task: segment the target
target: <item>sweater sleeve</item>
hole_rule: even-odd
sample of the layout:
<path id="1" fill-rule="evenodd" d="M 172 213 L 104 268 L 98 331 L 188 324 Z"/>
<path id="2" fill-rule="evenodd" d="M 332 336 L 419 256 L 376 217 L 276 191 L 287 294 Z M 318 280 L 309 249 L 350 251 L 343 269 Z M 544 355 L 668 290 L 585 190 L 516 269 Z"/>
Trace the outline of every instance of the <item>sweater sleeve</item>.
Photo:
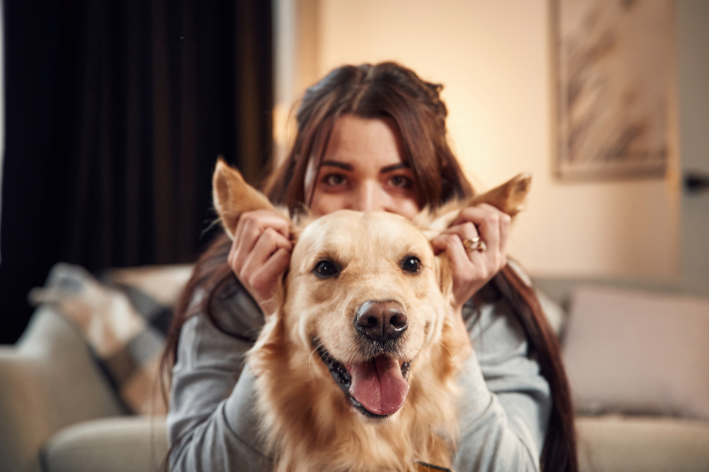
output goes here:
<path id="1" fill-rule="evenodd" d="M 540 467 L 540 457 L 551 409 L 551 397 L 548 382 L 541 376 L 537 360 L 529 357 L 526 337 L 509 304 L 503 300 L 481 306 L 474 320 L 468 315 L 468 324 L 474 350 L 464 367 L 459 381 L 464 393 L 459 405 L 459 416 L 460 440 L 457 454 L 454 460 L 454 468 L 457 472 L 508 471 L 538 471 Z"/>
<path id="2" fill-rule="evenodd" d="M 245 363 L 245 355 L 253 343 L 247 340 L 226 333 L 236 328 L 241 334 L 251 325 L 258 331 L 260 319 L 250 314 L 261 314 L 255 304 L 242 293 L 233 294 L 232 300 L 213 311 L 214 318 L 221 322 L 218 329 L 207 315 L 196 313 L 181 328 L 177 359 L 173 372 L 169 413 L 167 418 L 170 470 L 174 472 L 183 471 L 197 472 L 218 471 L 271 471 L 273 461 L 263 453 L 265 448 L 258 433 L 258 419 L 254 410 L 255 377 Z"/>

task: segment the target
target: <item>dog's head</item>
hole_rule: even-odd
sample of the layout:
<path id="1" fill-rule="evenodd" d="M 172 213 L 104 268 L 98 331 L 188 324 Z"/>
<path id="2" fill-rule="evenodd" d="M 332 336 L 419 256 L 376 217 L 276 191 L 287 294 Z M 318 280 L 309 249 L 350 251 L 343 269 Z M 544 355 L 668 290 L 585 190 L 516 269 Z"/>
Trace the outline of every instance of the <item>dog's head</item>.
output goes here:
<path id="1" fill-rule="evenodd" d="M 371 418 L 384 417 L 396 413 L 402 406 L 409 390 L 408 378 L 411 366 L 433 341 L 440 339 L 450 290 L 439 259 L 435 257 L 427 238 L 407 218 L 381 212 L 364 213 L 342 210 L 315 220 L 304 228 L 293 251 L 286 287 L 285 313 L 298 318 L 291 325 L 299 341 L 316 349 L 337 384 L 357 411 Z"/>
<path id="2" fill-rule="evenodd" d="M 447 357 L 454 357 L 467 341 L 467 334 L 454 329 L 451 320 L 452 285 L 446 257 L 434 255 L 429 239 L 443 231 L 457 215 L 461 205 L 453 205 L 439 216 L 425 212 L 412 221 L 390 213 L 341 210 L 319 218 L 304 217 L 292 220 L 292 237 L 295 242 L 289 270 L 284 277 L 280 312 L 273 318 L 288 343 L 300 346 L 300 352 L 316 354 L 323 363 L 308 373 L 330 374 L 329 388 L 342 391 L 347 402 L 364 417 L 378 419 L 394 415 L 403 407 L 418 365 L 432 362 L 434 348 L 443 349 Z M 228 234 L 233 235 L 240 213 L 256 209 L 275 209 L 264 196 L 246 184 L 239 173 L 220 161 L 214 173 L 214 195 L 215 207 Z M 526 194 L 528 177 L 521 183 L 516 185 Z M 515 210 L 520 205 L 519 192 L 514 192 Z M 505 205 L 512 201 L 506 193 Z M 436 372 L 447 376 L 452 372 Z"/>

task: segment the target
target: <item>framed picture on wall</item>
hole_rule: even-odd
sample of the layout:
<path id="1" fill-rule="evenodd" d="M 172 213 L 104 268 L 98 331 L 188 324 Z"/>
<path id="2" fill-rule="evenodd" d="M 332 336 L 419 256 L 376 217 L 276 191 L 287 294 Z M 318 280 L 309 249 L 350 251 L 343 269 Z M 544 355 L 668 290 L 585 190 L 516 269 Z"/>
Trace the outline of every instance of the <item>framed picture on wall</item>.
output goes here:
<path id="1" fill-rule="evenodd" d="M 674 70 L 673 33 L 674 8 L 672 0 L 552 0 L 554 15 L 558 118 L 557 134 L 558 144 L 555 171 L 561 178 L 590 178 L 656 176 L 664 176 L 670 148 L 671 90 Z"/>

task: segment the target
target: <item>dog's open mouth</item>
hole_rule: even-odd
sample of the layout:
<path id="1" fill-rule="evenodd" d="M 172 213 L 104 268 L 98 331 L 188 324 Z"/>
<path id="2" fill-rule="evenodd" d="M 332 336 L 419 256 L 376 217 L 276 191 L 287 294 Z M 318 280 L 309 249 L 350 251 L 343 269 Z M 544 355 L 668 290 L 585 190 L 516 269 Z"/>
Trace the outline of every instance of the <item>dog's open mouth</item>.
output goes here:
<path id="1" fill-rule="evenodd" d="M 409 390 L 408 377 L 410 366 L 409 362 L 401 363 L 390 355 L 382 354 L 367 361 L 345 365 L 333 358 L 321 344 L 314 343 L 321 358 L 329 370 L 334 380 L 343 391 L 354 408 L 364 415 L 371 418 L 384 418 L 397 412 L 403 405 Z"/>

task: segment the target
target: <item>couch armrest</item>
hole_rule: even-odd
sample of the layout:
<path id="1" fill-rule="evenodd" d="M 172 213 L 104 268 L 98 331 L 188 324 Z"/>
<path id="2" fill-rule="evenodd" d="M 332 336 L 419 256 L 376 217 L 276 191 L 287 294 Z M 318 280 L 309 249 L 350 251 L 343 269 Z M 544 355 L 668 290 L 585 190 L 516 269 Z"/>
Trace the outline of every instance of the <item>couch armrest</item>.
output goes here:
<path id="1" fill-rule="evenodd" d="M 595 417 L 576 416 L 576 423 L 579 445 L 580 472 L 620 471 L 629 472 L 703 472 L 709 470 L 709 422 L 667 417 L 654 417 L 606 415 Z"/>
<path id="2" fill-rule="evenodd" d="M 127 417 L 101 419 L 81 423 L 64 429 L 50 439 L 43 449 L 43 463 L 46 472 L 159 472 L 168 470 L 164 467 L 168 451 L 166 422 L 164 417 L 131 416 Z"/>
<path id="3" fill-rule="evenodd" d="M 88 347 L 73 326 L 49 306 L 41 306 L 34 314 L 28 328 L 15 346 L 0 348 L 0 464 L 7 470 L 40 472 L 39 450 L 47 439 L 62 428 L 86 420 L 124 414 L 124 410 L 94 361 Z"/>

